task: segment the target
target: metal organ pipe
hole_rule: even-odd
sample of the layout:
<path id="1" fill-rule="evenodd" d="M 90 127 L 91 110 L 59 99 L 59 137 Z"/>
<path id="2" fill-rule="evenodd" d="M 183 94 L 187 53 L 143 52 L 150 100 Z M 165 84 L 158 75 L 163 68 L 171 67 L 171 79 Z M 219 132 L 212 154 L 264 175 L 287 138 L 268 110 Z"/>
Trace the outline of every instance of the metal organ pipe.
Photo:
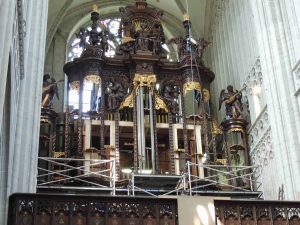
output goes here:
<path id="1" fill-rule="evenodd" d="M 181 123 L 183 123 L 182 116 L 182 109 L 183 111 L 182 106 L 182 95 L 180 94 L 178 95 L 178 99 L 179 113 L 179 120 L 178 122 L 176 118 L 176 122 L 183 124 Z"/>
<path id="2" fill-rule="evenodd" d="M 155 161 L 155 156 L 154 139 L 154 132 L 153 115 L 153 107 L 152 102 L 153 104 L 152 97 L 153 91 L 150 90 L 149 93 L 149 97 L 150 113 L 150 123 L 151 139 L 151 152 L 152 168 L 152 173 L 154 174 L 156 173 L 155 168 L 156 168 Z"/>
<path id="3" fill-rule="evenodd" d="M 138 138 L 137 136 L 138 140 L 137 139 L 138 143 L 138 167 L 141 171 L 142 159 L 142 153 L 141 138 L 142 140 L 141 135 L 141 118 L 140 120 L 141 116 L 140 109 L 141 109 L 140 98 L 140 89 L 138 90 L 139 92 L 137 96 L 136 95 L 137 102 L 136 100 L 137 106 L 137 128 Z"/>
<path id="4" fill-rule="evenodd" d="M 140 86 L 139 91 L 140 109 L 139 107 L 140 115 L 140 119 L 139 124 L 140 122 L 141 136 L 141 151 L 142 165 L 142 169 L 146 169 L 145 160 L 145 134 L 144 117 L 144 105 L 143 96 L 144 92 L 143 87 L 141 87 Z"/>

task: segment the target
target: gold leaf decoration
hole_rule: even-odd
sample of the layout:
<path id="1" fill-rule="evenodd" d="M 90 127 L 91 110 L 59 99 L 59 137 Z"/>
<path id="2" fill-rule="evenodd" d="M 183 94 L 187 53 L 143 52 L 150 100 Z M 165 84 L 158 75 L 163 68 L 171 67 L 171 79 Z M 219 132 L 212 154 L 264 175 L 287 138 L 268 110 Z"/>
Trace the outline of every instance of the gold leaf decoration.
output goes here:
<path id="1" fill-rule="evenodd" d="M 199 82 L 187 82 L 183 85 L 183 89 L 184 97 L 189 91 L 194 90 L 201 91 L 201 86 Z"/>

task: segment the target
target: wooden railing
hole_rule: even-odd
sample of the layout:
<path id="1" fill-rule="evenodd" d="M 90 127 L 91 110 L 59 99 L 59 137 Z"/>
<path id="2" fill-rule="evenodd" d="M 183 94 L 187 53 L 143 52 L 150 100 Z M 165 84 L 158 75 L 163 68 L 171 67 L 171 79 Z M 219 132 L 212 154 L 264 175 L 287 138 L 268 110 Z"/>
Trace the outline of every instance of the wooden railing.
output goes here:
<path id="1" fill-rule="evenodd" d="M 221 200 L 215 200 L 214 202 L 216 213 L 216 224 L 221 225 L 281 225 L 300 225 L 300 202 L 276 201 L 261 201 L 257 200 L 255 201 Z"/>
<path id="2" fill-rule="evenodd" d="M 177 199 L 141 198 L 121 197 L 99 196 L 68 195 L 38 194 L 13 194 L 9 200 L 9 213 L 7 225 L 103 225 L 107 224 L 112 225 L 140 225 L 144 224 L 153 225 L 159 225 L 163 224 L 174 225 L 178 224 L 177 211 Z"/>

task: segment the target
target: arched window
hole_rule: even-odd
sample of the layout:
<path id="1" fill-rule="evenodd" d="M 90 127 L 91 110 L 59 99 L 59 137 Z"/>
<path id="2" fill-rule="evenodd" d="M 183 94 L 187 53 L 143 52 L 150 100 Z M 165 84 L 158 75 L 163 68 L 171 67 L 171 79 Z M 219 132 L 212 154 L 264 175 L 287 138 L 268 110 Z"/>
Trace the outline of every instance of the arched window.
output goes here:
<path id="1" fill-rule="evenodd" d="M 106 57 L 113 57 L 115 54 L 115 50 L 117 46 L 117 45 L 121 43 L 121 39 L 118 36 L 118 31 L 120 24 L 120 18 L 115 18 L 111 19 L 107 19 L 101 20 L 98 29 L 99 32 L 103 29 L 109 30 L 110 34 L 114 36 L 113 41 L 108 40 L 109 44 L 109 50 L 105 53 Z M 79 33 L 79 31 L 74 34 L 70 40 L 68 48 L 67 59 L 68 62 L 73 60 L 75 58 L 79 58 L 83 50 L 83 48 L 79 46 L 80 39 L 76 37 L 76 33 Z M 90 31 L 92 29 L 90 23 L 85 26 L 86 29 Z"/>
<path id="2" fill-rule="evenodd" d="M 106 57 L 112 57 L 115 55 L 116 47 L 122 42 L 118 35 L 118 32 L 120 24 L 120 18 L 111 18 L 102 20 L 101 20 L 98 28 L 98 32 L 104 29 L 108 30 L 110 34 L 114 37 L 112 41 L 110 40 L 108 41 L 109 45 L 109 50 L 105 53 Z M 92 106 L 96 100 L 93 98 L 95 94 L 95 86 L 92 82 L 85 81 L 83 88 L 83 107 L 81 111 L 86 112 L 92 109 Z M 67 61 L 71 61 L 75 58 L 79 58 L 83 52 L 83 48 L 79 46 L 80 40 L 75 34 L 80 32 L 78 30 L 71 38 L 69 43 L 67 55 Z M 68 101 L 70 106 L 74 109 L 79 109 L 79 95 L 78 90 L 69 90 L 69 97 Z M 90 23 L 85 26 L 85 28 L 90 31 L 92 29 Z M 97 90 L 98 93 L 102 91 Z"/>

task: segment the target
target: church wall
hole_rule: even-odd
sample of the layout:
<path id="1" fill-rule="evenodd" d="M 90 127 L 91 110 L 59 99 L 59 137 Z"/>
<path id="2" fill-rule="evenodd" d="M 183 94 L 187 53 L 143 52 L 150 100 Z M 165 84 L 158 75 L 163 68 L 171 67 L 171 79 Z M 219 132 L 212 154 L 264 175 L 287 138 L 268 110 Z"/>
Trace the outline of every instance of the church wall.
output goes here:
<path id="1" fill-rule="evenodd" d="M 248 0 L 242 1 L 230 0 L 226 1 L 215 1 L 214 13 L 215 17 L 212 21 L 210 36 L 211 43 L 209 62 L 211 67 L 216 74 L 216 78 L 213 84 L 215 102 L 218 102 L 218 93 L 230 83 L 238 90 L 245 83 L 247 87 L 243 94 L 248 100 L 250 115 L 246 119 L 250 121 L 249 134 L 250 156 L 254 165 L 258 165 L 262 167 L 263 188 L 266 199 L 277 199 L 279 187 L 283 186 L 285 194 L 284 198 L 289 200 L 297 198 L 299 190 L 299 168 L 300 164 L 299 159 L 300 113 L 298 92 L 299 88 L 299 51 L 295 51 L 299 48 L 299 16 L 296 12 L 299 7 L 299 2 L 292 0 L 281 1 L 277 0 L 269 1 L 260 0 L 252 1 Z M 218 115 L 221 120 L 225 114 L 223 110 Z"/>

